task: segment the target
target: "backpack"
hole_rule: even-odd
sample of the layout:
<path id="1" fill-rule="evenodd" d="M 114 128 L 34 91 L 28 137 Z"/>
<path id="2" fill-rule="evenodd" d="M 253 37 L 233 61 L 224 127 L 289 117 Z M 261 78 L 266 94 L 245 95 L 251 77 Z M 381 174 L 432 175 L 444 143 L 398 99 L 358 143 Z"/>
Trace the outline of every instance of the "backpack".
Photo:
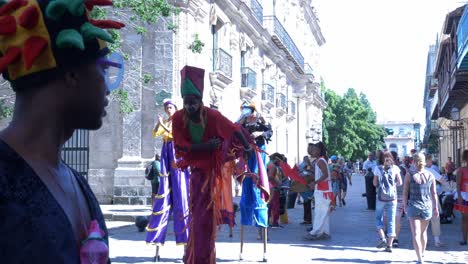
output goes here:
<path id="1" fill-rule="evenodd" d="M 150 181 L 153 181 L 155 176 L 154 171 L 154 162 L 152 162 L 146 167 L 145 172 L 145 178 Z"/>
<path id="2" fill-rule="evenodd" d="M 384 170 L 382 166 L 378 167 L 381 173 L 381 175 L 378 180 L 379 182 L 377 193 L 377 196 L 380 201 L 392 201 L 396 199 L 397 197 L 396 189 L 395 180 L 392 173 L 392 168 L 390 168 L 386 170 Z"/>
<path id="3" fill-rule="evenodd" d="M 160 169 L 160 167 L 158 163 L 161 163 L 158 161 L 154 160 L 146 167 L 145 172 L 145 178 L 150 181 L 151 181 L 156 184 L 159 183 Z"/>

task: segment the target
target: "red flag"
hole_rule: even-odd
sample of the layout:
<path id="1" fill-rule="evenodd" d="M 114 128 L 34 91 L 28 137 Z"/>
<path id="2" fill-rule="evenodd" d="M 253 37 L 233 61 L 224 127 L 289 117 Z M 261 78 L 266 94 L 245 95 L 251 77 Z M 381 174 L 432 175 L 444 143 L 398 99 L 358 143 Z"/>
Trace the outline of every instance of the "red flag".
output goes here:
<path id="1" fill-rule="evenodd" d="M 280 162 L 280 166 L 283 171 L 284 174 L 289 177 L 293 180 L 301 183 L 307 186 L 308 184 L 306 180 L 302 177 L 299 174 L 298 169 L 296 164 L 293 169 L 288 164 L 284 162 Z"/>

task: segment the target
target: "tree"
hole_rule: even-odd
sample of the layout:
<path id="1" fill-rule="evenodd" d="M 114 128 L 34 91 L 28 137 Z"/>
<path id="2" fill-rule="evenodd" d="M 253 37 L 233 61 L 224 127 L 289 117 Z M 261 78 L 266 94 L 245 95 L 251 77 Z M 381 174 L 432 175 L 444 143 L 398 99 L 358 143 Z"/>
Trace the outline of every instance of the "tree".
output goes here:
<path id="1" fill-rule="evenodd" d="M 384 128 L 376 124 L 376 114 L 373 110 L 365 94 L 361 93 L 358 95 L 352 87 L 341 97 L 333 91 L 326 88 L 322 81 L 322 88 L 325 89 L 325 100 L 328 105 L 324 112 L 323 118 L 324 132 L 324 140 L 330 154 L 338 155 L 348 159 L 354 160 L 365 157 L 368 151 L 372 151 L 381 148 L 383 144 L 383 138 L 385 134 Z"/>

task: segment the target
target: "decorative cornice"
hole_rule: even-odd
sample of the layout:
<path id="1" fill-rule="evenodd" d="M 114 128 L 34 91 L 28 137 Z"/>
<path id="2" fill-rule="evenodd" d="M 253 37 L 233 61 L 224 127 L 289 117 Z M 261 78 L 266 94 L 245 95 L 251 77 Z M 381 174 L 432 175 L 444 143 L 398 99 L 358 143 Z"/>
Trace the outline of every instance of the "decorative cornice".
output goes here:
<path id="1" fill-rule="evenodd" d="M 195 20 L 201 21 L 209 14 L 203 8 L 203 1 L 199 0 L 168 0 L 168 3 L 180 8 L 182 12 L 185 12 L 190 14 L 193 16 Z"/>
<path id="2" fill-rule="evenodd" d="M 271 35 L 266 28 L 258 22 L 249 7 L 244 1 L 238 0 L 217 0 L 216 3 L 224 13 L 230 17 L 241 29 L 245 33 L 250 36 L 255 46 L 265 51 L 266 55 L 271 58 L 275 64 L 279 65 L 282 71 L 286 73 L 289 79 L 296 83 L 303 84 L 307 83 L 307 77 L 297 71 L 293 62 L 288 59 L 287 54 L 274 43 Z"/>
<path id="3" fill-rule="evenodd" d="M 311 0 L 300 0 L 300 6 L 302 6 L 304 11 L 304 17 L 310 28 L 319 46 L 325 45 L 326 41 L 321 30 L 319 23 L 319 19 L 316 13 L 315 9 L 312 5 Z"/>
<path id="4" fill-rule="evenodd" d="M 240 93 L 241 101 L 246 101 L 250 102 L 251 101 L 257 96 L 257 92 L 254 90 L 250 88 L 246 87 L 241 87 L 240 89 Z"/>
<path id="5" fill-rule="evenodd" d="M 209 74 L 211 85 L 214 89 L 215 89 L 222 92 L 227 86 L 233 82 L 233 80 L 219 71 L 214 71 L 216 72 L 210 72 Z"/>

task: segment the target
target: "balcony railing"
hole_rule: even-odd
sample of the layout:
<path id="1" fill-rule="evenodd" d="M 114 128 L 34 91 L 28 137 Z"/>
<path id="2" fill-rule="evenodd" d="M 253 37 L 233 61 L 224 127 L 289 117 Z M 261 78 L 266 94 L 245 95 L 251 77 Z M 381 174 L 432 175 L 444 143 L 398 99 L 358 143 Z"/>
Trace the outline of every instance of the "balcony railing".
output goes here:
<path id="1" fill-rule="evenodd" d="M 298 67 L 299 66 L 303 71 L 304 67 L 304 58 L 295 43 L 290 36 L 279 20 L 274 16 L 265 16 L 264 19 L 267 28 L 269 29 L 273 39 L 278 41 L 281 43 L 276 43 L 279 47 L 286 50 Z"/>
<path id="2" fill-rule="evenodd" d="M 465 56 L 467 56 L 468 48 L 468 5 L 467 5 L 464 10 L 463 16 L 461 18 L 459 22 L 457 31 L 458 43 L 458 67 L 461 67 L 460 66 L 463 61 Z"/>
<path id="3" fill-rule="evenodd" d="M 286 110 L 287 108 L 287 103 L 286 96 L 282 93 L 278 93 L 277 101 L 276 103 L 276 107 L 279 108 Z"/>
<path id="4" fill-rule="evenodd" d="M 219 48 L 216 54 L 217 54 L 216 61 L 216 69 L 221 72 L 225 74 L 227 77 L 232 78 L 232 56 L 224 50 L 220 48 Z"/>
<path id="5" fill-rule="evenodd" d="M 292 101 L 289 101 L 288 114 L 293 115 L 297 114 L 296 113 L 296 103 Z"/>
<path id="6" fill-rule="evenodd" d="M 275 96 L 274 97 L 275 88 L 272 86 L 268 84 L 263 84 L 262 95 L 262 100 L 270 102 L 273 104 Z"/>
<path id="7" fill-rule="evenodd" d="M 257 1 L 259 0 L 251 0 L 250 8 L 251 8 L 253 14 L 257 20 L 262 26 L 263 24 L 263 9 L 262 5 Z"/>
<path id="8" fill-rule="evenodd" d="M 304 66 L 304 73 L 307 75 L 313 75 L 313 71 L 311 66 L 309 65 L 311 64 L 305 63 Z"/>
<path id="9" fill-rule="evenodd" d="M 256 90 L 256 72 L 251 69 L 247 67 L 243 67 L 242 69 L 241 67 L 241 87 L 244 87 L 248 88 L 252 90 Z"/>

